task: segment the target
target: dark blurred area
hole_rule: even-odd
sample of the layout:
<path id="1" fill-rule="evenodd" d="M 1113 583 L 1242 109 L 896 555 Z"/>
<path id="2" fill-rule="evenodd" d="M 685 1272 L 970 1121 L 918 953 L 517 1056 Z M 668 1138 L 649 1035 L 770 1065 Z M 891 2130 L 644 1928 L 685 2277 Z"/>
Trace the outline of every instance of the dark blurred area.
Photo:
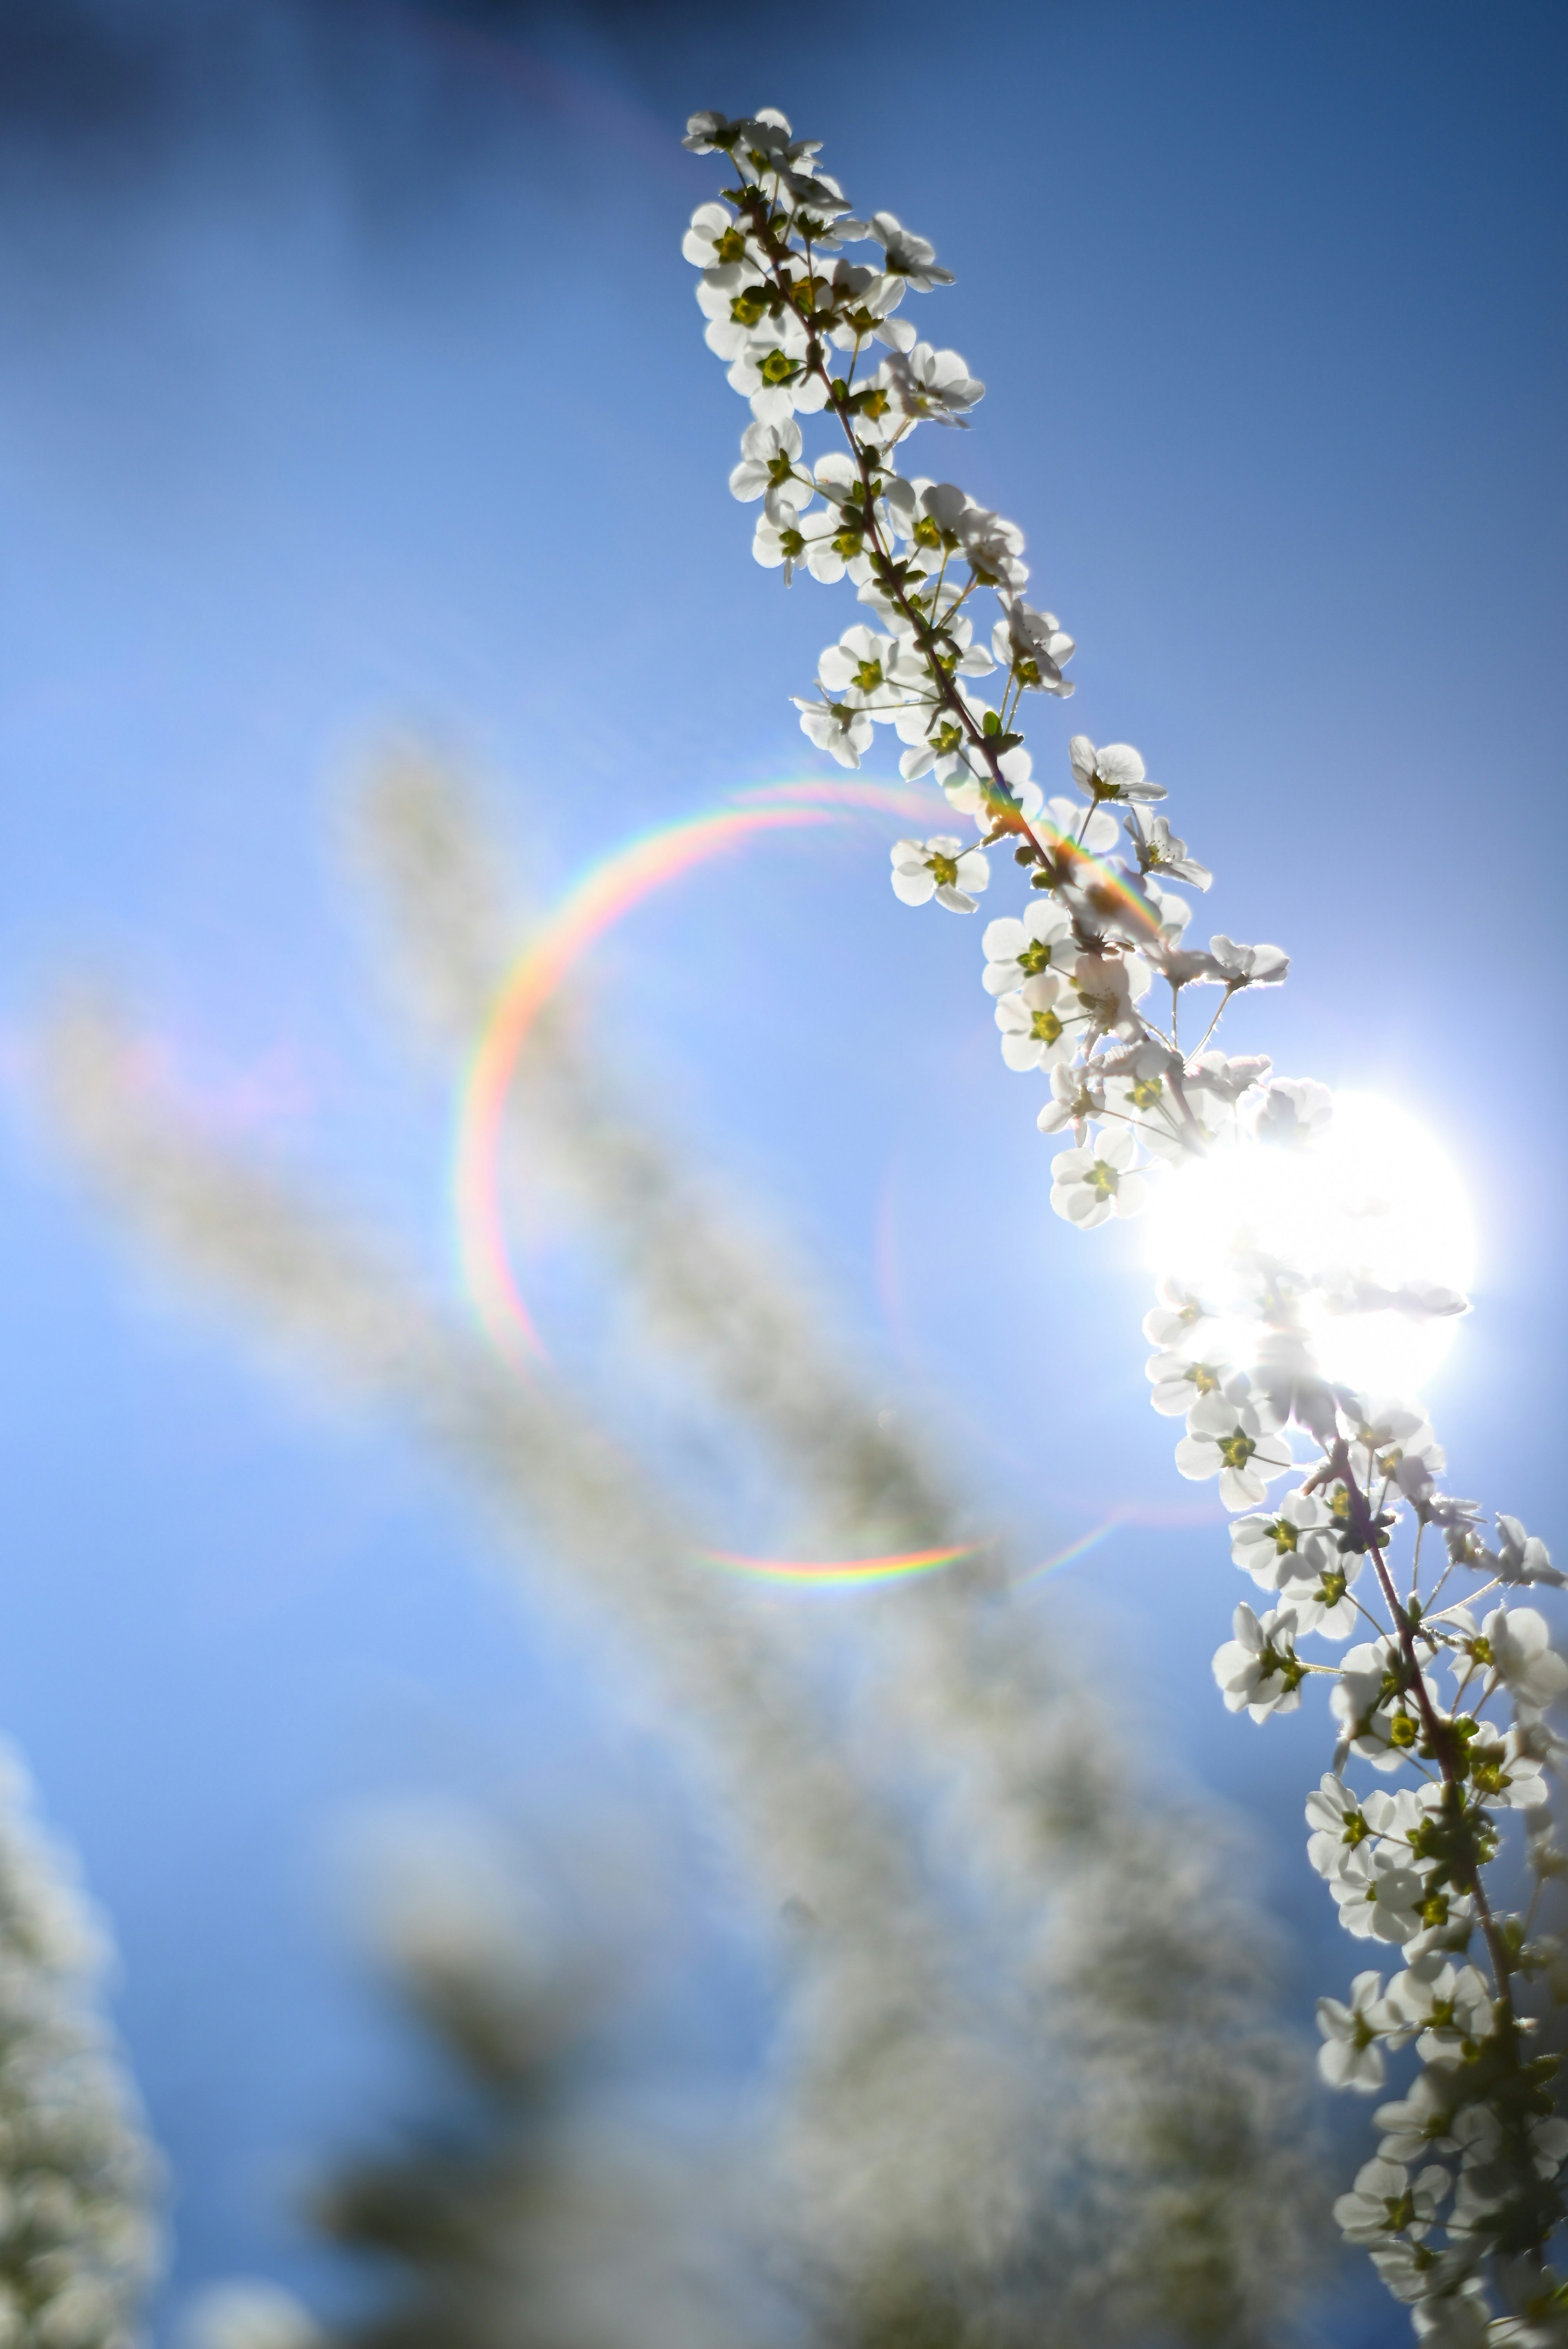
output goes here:
<path id="1" fill-rule="evenodd" d="M 460 168 L 476 123 L 474 63 L 549 101 L 553 60 L 585 47 L 633 84 L 661 77 L 678 55 L 729 22 L 718 0 L 9 0 L 0 11 L 0 150 L 15 195 L 18 172 L 81 177 L 125 192 L 153 187 L 194 148 L 242 148 L 281 109 L 311 110 L 338 136 L 346 162 L 379 193 L 430 188 L 443 173 Z M 802 31 L 826 13 L 814 0 L 793 18 Z"/>

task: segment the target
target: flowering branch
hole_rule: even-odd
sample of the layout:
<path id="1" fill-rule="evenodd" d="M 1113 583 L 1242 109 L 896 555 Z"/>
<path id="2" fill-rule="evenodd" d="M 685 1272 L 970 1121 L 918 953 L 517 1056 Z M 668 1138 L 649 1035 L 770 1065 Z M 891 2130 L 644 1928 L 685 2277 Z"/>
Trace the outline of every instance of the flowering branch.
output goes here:
<path id="1" fill-rule="evenodd" d="M 945 833 L 894 846 L 892 885 L 903 902 L 972 913 L 1003 844 L 1029 876 L 1029 902 L 985 928 L 985 970 L 1006 1066 L 1048 1082 L 1039 1128 L 1069 1140 L 1054 1160 L 1052 1206 L 1080 1228 L 1140 1211 L 1161 1182 L 1227 1204 L 1199 1281 L 1165 1280 L 1146 1325 L 1154 1409 L 1186 1422 L 1175 1461 L 1188 1478 L 1217 1477 L 1236 1561 L 1272 1598 L 1262 1616 L 1243 1602 L 1212 1666 L 1226 1705 L 1258 1721 L 1295 1708 L 1308 1675 L 1328 1672 L 1338 1735 L 1333 1767 L 1307 1800 L 1308 1852 L 1351 1935 L 1399 1951 L 1399 1971 L 1358 1973 L 1348 2001 L 1319 2001 L 1320 2068 L 1330 2085 L 1377 2093 L 1388 2054 L 1414 2038 L 1422 2066 L 1404 2096 L 1377 2110 L 1382 2142 L 1335 2212 L 1436 2349 L 1568 2342 L 1568 2291 L 1545 2261 L 1563 2217 L 1568 2127 L 1553 2111 L 1554 2055 L 1536 2052 L 1538 1986 L 1568 1966 L 1560 1942 L 1533 1925 L 1542 1882 L 1568 1868 L 1551 1838 L 1547 1775 L 1564 1751 L 1544 1717 L 1568 1676 L 1534 1608 L 1437 1603 L 1453 1573 L 1511 1586 L 1563 1582 L 1540 1541 L 1505 1515 L 1489 1547 L 1480 1506 L 1439 1489 L 1445 1460 L 1419 1404 L 1336 1374 L 1336 1339 L 1367 1321 L 1429 1322 L 1466 1309 L 1462 1297 L 1426 1282 L 1395 1285 L 1305 1244 L 1270 1203 L 1326 1180 L 1336 1106 L 1326 1088 L 1212 1047 L 1222 1015 L 1241 991 L 1284 981 L 1289 960 L 1274 945 L 1187 944 L 1191 905 L 1171 884 L 1207 889 L 1212 876 L 1151 807 L 1166 796 L 1130 745 L 1069 740 L 1074 798 L 1043 796 L 1019 723 L 1026 693 L 1067 698 L 1073 644 L 1053 614 L 1026 603 L 1023 533 L 954 484 L 900 471 L 899 453 L 921 423 L 964 429 L 984 389 L 957 354 L 918 340 L 902 300 L 953 281 L 929 245 L 884 212 L 862 221 L 781 114 L 693 116 L 685 145 L 726 158 L 735 182 L 695 213 L 682 249 L 697 268 L 707 339 L 752 410 L 730 490 L 760 507 L 752 552 L 765 566 L 854 585 L 876 623 L 852 625 L 820 657 L 814 698 L 796 697 L 807 737 L 851 768 L 891 723 L 906 780 L 930 774 L 978 839 Z M 1497 1889 L 1504 1813 L 1521 1812 L 1537 1893 L 1521 1916 Z M 1178 1043 L 1183 991 L 1222 990 L 1196 1049 Z M 1326 1667 L 1297 1652 L 1308 1637 L 1343 1643 L 1362 1625 L 1374 1635 Z M 843 443 L 809 460 L 799 419 L 830 416 Z M 1353 1759 L 1405 1782 L 1358 1795 L 1345 1777 Z M 1144 1007 L 1157 977 L 1171 990 L 1168 1030 Z M 1441 1546 L 1442 1571 L 1423 1588 L 1422 1544 Z M 1408 1537 L 1408 1595 L 1400 1598 L 1393 1550 Z M 843 258 L 846 243 L 878 248 L 867 264 Z M 996 604 L 987 639 L 976 632 L 986 596 Z"/>

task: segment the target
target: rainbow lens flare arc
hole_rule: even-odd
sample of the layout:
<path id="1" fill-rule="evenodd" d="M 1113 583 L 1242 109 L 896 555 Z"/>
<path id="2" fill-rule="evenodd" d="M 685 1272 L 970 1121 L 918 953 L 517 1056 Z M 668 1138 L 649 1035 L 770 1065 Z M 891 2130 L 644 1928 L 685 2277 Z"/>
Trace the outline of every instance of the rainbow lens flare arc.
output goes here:
<path id="1" fill-rule="evenodd" d="M 714 858 L 770 833 L 823 827 L 863 812 L 931 823 L 938 812 L 913 786 L 810 780 L 740 790 L 727 805 L 660 825 L 617 845 L 579 877 L 515 959 L 498 989 L 469 1061 L 459 1092 L 451 1167 L 451 1194 L 458 1268 L 461 1286 L 492 1344 L 516 1369 L 530 1370 L 548 1360 L 547 1351 L 514 1270 L 501 1202 L 500 1148 L 507 1102 L 521 1053 L 534 1025 L 574 964 L 585 951 L 654 893 Z"/>
<path id="2" fill-rule="evenodd" d="M 548 1353 L 513 1268 L 501 1198 L 500 1152 L 507 1104 L 521 1052 L 535 1024 L 578 960 L 633 910 L 662 888 L 722 854 L 771 833 L 820 828 L 861 814 L 898 818 L 927 830 L 954 821 L 934 792 L 917 785 L 810 779 L 737 790 L 727 804 L 658 826 L 620 843 L 582 874 L 518 955 L 501 981 L 469 1060 L 459 1092 L 451 1168 L 451 1195 L 458 1267 L 462 1288 L 490 1342 L 515 1369 L 530 1373 L 548 1363 Z M 973 1557 L 992 1545 L 980 1541 L 850 1560 L 784 1560 L 717 1549 L 694 1552 L 699 1562 L 720 1572 L 796 1591 L 863 1588 L 928 1577 Z M 1016 1579 L 1026 1586 L 1088 1554 L 1129 1519 L 1119 1512 Z M 1108 889 L 1120 886 L 1114 870 L 1078 850 L 1079 862 L 1102 875 Z M 1056 828 L 1041 817 L 1035 822 L 1057 838 Z"/>
<path id="3" fill-rule="evenodd" d="M 820 1561 L 792 1561 L 707 1549 L 693 1553 L 701 1563 L 727 1573 L 758 1581 L 794 1588 L 841 1589 L 869 1587 L 929 1575 L 978 1555 L 989 1544 L 975 1543 L 856 1559 Z"/>

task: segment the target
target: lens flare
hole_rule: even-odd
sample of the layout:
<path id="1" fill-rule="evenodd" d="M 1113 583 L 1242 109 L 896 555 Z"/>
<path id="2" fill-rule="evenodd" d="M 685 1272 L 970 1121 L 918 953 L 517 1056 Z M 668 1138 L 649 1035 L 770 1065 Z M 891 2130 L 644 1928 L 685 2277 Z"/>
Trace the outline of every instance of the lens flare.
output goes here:
<path id="1" fill-rule="evenodd" d="M 1088 1532 L 1016 1578 L 1013 1586 L 1016 1589 L 1031 1585 L 1088 1555 L 1129 1523 L 1135 1521 L 1135 1512 L 1116 1511 Z"/>
<path id="2" fill-rule="evenodd" d="M 1336 1092 L 1326 1133 L 1304 1149 L 1243 1146 L 1183 1164 L 1157 1186 L 1146 1222 L 1148 1258 L 1154 1270 L 1222 1305 L 1238 1248 L 1258 1252 L 1340 1288 L 1356 1281 L 1381 1292 L 1440 1288 L 1468 1293 L 1474 1268 L 1474 1226 L 1463 1185 L 1439 1143 L 1408 1112 L 1375 1095 Z M 1310 1299 L 1306 1309 L 1314 1351 L 1326 1376 L 1374 1392 L 1417 1392 L 1449 1352 L 1459 1317 L 1411 1316 L 1395 1309 L 1338 1310 Z M 1240 1318 L 1217 1334 L 1218 1348 L 1246 1366 L 1250 1325 Z"/>
<path id="3" fill-rule="evenodd" d="M 908 786 L 808 780 L 757 787 L 736 793 L 734 804 L 658 826 L 618 846 L 583 874 L 517 957 L 501 983 L 469 1061 L 459 1098 L 451 1183 L 458 1267 L 462 1286 L 490 1341 L 519 1368 L 544 1361 L 545 1350 L 512 1268 L 500 1199 L 500 1149 L 507 1099 L 520 1054 L 540 1014 L 581 955 L 649 895 L 701 864 L 769 833 L 831 824 L 860 812 L 934 821 L 932 797 Z"/>
<path id="4" fill-rule="evenodd" d="M 710 1549 L 695 1553 L 705 1565 L 754 1580 L 799 1588 L 843 1589 L 903 1580 L 935 1572 L 978 1554 L 987 1545 L 979 1543 L 858 1559 L 818 1562 L 778 1560 Z"/>

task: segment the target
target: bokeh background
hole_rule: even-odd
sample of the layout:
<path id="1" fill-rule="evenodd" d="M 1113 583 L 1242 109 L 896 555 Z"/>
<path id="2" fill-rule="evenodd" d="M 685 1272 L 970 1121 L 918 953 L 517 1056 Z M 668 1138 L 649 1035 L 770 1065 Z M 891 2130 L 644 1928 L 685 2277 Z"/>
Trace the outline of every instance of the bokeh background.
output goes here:
<path id="1" fill-rule="evenodd" d="M 332 2294 L 335 2270 L 291 2212 L 313 2158 L 405 2094 L 411 2054 L 366 1993 L 341 1884 L 351 1823 L 387 1802 L 503 1801 L 560 1838 L 650 1804 L 680 1847 L 680 1775 L 550 1620 L 521 1607 L 457 1494 L 394 1430 L 260 1370 L 221 1318 L 170 1300 L 72 1179 L 36 1086 L 39 1026 L 64 987 L 89 978 L 157 1040 L 161 1081 L 211 1131 L 281 1163 L 389 1230 L 453 1291 L 450 1085 L 409 1081 L 371 981 L 338 842 L 342 803 L 378 742 L 411 729 L 475 773 L 541 905 L 634 831 L 718 805 L 738 787 L 829 773 L 787 701 L 850 615 L 848 596 L 758 571 L 725 480 L 744 414 L 703 346 L 678 235 L 715 176 L 676 143 L 691 108 L 782 105 L 863 207 L 886 206 L 933 239 L 959 282 L 919 314 L 991 386 L 971 434 L 921 456 L 1023 523 L 1037 589 L 1078 637 L 1077 698 L 1031 737 L 1047 783 L 1072 727 L 1139 744 L 1214 885 L 1212 926 L 1292 949 L 1291 984 L 1235 1015 L 1233 1047 L 1398 1100 L 1439 1136 L 1470 1185 L 1481 1237 L 1476 1312 L 1430 1394 L 1458 1485 L 1562 1540 L 1563 1106 L 1553 992 L 1561 951 L 1564 21 L 1551 5 L 1002 5 L 990 10 L 459 5 L 377 0 L 0 0 L 0 1006 L 5 1071 L 1 1708 L 112 1919 L 124 1962 L 117 2013 L 177 2187 L 168 2323 L 201 2281 L 242 2268 Z M 1299 1933 L 1298 2010 L 1355 1969 L 1305 1869 L 1298 1806 L 1324 1734 L 1314 1707 L 1263 1733 L 1222 1713 L 1207 1669 L 1237 1594 L 1218 1519 L 1176 1477 L 1140 1375 L 1146 1282 L 1135 1228 L 1078 1237 L 1053 1218 L 1031 1096 L 996 1056 L 975 926 L 894 904 L 883 824 L 742 850 L 638 907 L 593 957 L 599 1017 L 690 1146 L 802 1247 L 897 1410 L 923 1412 L 972 1489 L 1044 1559 L 1122 1509 L 1130 1520 L 1053 1584 L 1160 1770 L 1246 1808 L 1270 1904 Z M 716 1917 L 696 1976 L 666 2001 L 681 2060 L 723 2072 L 756 2031 L 755 1987 Z M 542 1217 L 518 1238 L 542 1324 L 572 1361 L 573 1278 Z M 1345 2344 L 1405 2338 L 1404 2317 L 1350 2284 L 1335 2323 Z"/>

